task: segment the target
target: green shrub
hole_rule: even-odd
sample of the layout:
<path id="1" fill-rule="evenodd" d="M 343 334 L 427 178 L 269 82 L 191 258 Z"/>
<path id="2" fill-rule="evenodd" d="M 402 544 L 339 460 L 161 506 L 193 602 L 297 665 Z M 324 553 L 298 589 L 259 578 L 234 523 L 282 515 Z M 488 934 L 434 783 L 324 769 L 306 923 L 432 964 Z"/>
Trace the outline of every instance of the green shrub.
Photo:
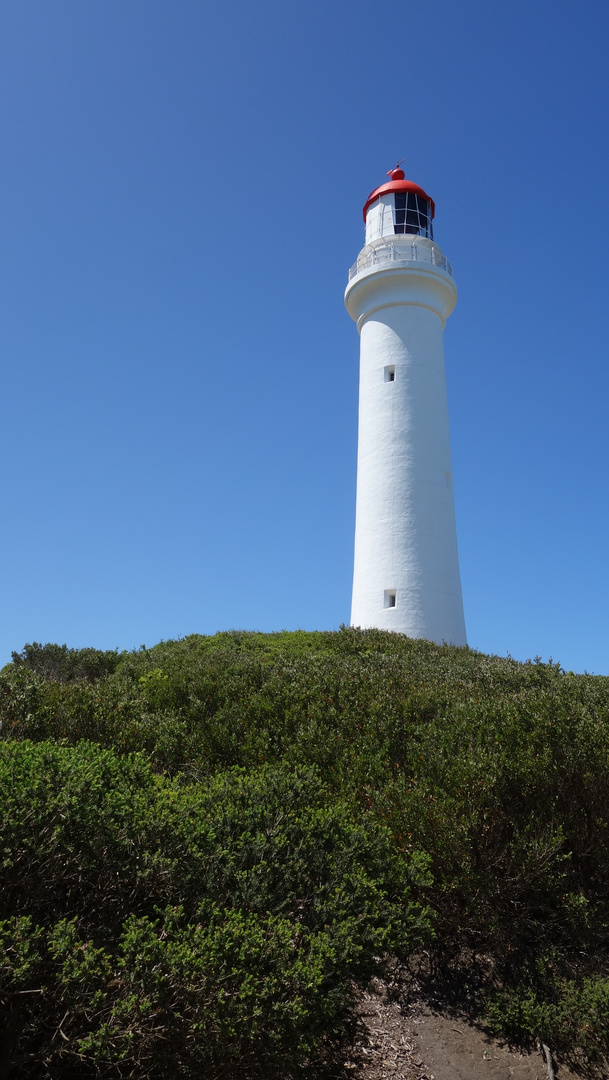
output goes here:
<path id="1" fill-rule="evenodd" d="M 576 980 L 561 978 L 551 980 L 543 993 L 519 985 L 494 995 L 487 1006 L 486 1019 L 491 1030 L 518 1043 L 531 1043 L 538 1038 L 557 1051 L 571 1052 L 576 1046 L 593 1060 L 602 1055 L 606 1059 L 609 1055 L 609 979 L 599 975 Z"/>
<path id="2" fill-rule="evenodd" d="M 389 832 L 329 796 L 313 770 L 286 771 L 268 766 L 249 775 L 234 770 L 202 783 L 156 776 L 144 754 L 122 757 L 85 742 L 72 747 L 22 742 L 2 746 L 0 756 L 0 817 L 3 823 L 1 910 L 6 962 L 0 969 L 0 1004 L 16 1016 L 13 1075 L 33 1078 L 51 1073 L 120 1076 L 127 1065 L 131 1076 L 206 1075 L 264 1076 L 288 1071 L 320 1056 L 325 1040 L 344 1032 L 355 983 L 367 982 L 389 949 L 404 955 L 431 936 L 428 914 L 409 898 L 413 886 L 429 880 L 425 857 L 395 858 Z"/>
<path id="3" fill-rule="evenodd" d="M 557 991 L 539 983 L 539 964 L 552 955 L 556 977 L 579 986 L 606 975 L 609 949 L 609 679 L 563 672 L 558 664 L 514 661 L 381 632 L 343 628 L 337 633 L 267 634 L 228 632 L 205 638 L 197 635 L 119 656 L 102 678 L 59 681 L 20 661 L 0 672 L 2 739 L 45 741 L 71 746 L 86 738 L 122 757 L 140 751 L 160 776 L 173 778 L 175 789 L 197 787 L 226 810 L 231 830 L 241 768 L 250 784 L 274 785 L 276 776 L 316 776 L 324 807 L 379 827 L 388 840 L 387 866 L 422 851 L 428 858 L 433 880 L 420 877 L 408 897 L 434 909 L 436 962 L 459 963 L 474 953 L 490 956 L 497 983 L 517 997 L 531 993 L 542 1006 L 554 1007 Z M 158 887 L 158 904 L 182 905 L 183 893 L 164 890 L 163 882 L 174 879 L 160 862 L 135 872 L 125 852 L 112 864 L 138 898 Z M 273 904 L 274 878 L 295 850 L 272 831 L 261 897 Z M 227 895 L 237 848 L 231 845 L 231 861 L 221 863 Z M 316 854 L 314 840 L 303 846 L 313 877 Z M 289 893 L 273 913 L 291 918 Z M 259 844 L 243 832 L 243 859 Z M 582 1042 L 587 1020 L 564 1036 Z M 349 850 L 345 833 L 338 831 L 335 850 Z M 84 904 L 84 884 L 69 886 Z M 248 827 L 257 837 L 264 829 L 257 819 Z M 312 817 L 306 826 L 309 839 L 317 835 Z M 372 879 L 385 880 L 386 870 L 373 870 Z M 605 1023 L 589 1002 L 595 1025 Z M 250 891 L 256 878 L 245 870 Z M 175 844 L 184 833 L 176 825 Z"/>
<path id="4" fill-rule="evenodd" d="M 48 679 L 52 679 L 63 683 L 81 680 L 93 682 L 115 671 L 120 661 L 118 650 L 103 651 L 92 648 L 76 649 L 69 649 L 65 644 L 61 646 L 50 643 L 43 645 L 36 642 L 25 645 L 20 653 L 12 652 L 13 665 L 22 666 Z"/>

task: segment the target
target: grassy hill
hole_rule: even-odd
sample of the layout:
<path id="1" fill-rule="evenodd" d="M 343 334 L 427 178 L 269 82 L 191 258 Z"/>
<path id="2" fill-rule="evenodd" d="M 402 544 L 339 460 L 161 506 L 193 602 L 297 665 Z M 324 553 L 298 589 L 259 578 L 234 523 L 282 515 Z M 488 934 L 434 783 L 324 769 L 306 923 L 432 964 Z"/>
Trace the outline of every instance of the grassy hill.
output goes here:
<path id="1" fill-rule="evenodd" d="M 342 628 L 338 633 L 227 633 L 168 642 L 130 654 L 30 644 L 0 674 L 2 848 L 0 1003 L 5 1023 L 0 1052 L 0 1074 L 24 1078 L 287 1077 L 335 1070 L 333 1053 L 348 1032 L 353 994 L 393 955 L 407 963 L 424 948 L 434 976 L 459 980 L 470 1007 L 492 1030 L 522 1042 L 539 1037 L 559 1050 L 592 1056 L 609 1053 L 609 678 L 565 673 L 558 664 L 513 661 L 383 633 Z"/>

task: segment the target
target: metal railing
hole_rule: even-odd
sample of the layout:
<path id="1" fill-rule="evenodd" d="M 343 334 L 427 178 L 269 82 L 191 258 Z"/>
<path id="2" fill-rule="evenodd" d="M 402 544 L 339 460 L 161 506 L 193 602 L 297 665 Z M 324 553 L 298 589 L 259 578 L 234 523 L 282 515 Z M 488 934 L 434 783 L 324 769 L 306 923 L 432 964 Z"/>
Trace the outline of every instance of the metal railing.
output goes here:
<path id="1" fill-rule="evenodd" d="M 360 254 L 356 262 L 349 270 L 349 282 L 359 273 L 374 266 L 404 266 L 414 262 L 427 263 L 441 268 L 453 277 L 452 266 L 435 244 L 422 244 L 414 241 L 409 245 L 390 243 L 377 246 Z"/>

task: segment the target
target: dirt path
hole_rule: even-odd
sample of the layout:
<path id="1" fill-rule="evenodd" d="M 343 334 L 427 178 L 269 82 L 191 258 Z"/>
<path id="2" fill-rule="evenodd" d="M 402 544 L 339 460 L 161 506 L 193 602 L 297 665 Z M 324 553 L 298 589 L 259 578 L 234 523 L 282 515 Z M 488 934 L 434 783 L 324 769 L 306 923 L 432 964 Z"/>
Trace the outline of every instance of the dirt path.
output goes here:
<path id="1" fill-rule="evenodd" d="M 373 992 L 362 994 L 358 1009 L 360 1028 L 351 1056 L 345 1061 L 345 1066 L 353 1080 L 548 1080 L 548 1070 L 541 1054 L 521 1052 L 490 1038 L 464 1018 L 457 1019 L 433 1010 L 423 1002 L 411 1003 L 405 1007 L 390 999 L 383 984 L 378 982 Z M 577 1080 L 576 1074 L 554 1060 L 556 1080 Z"/>

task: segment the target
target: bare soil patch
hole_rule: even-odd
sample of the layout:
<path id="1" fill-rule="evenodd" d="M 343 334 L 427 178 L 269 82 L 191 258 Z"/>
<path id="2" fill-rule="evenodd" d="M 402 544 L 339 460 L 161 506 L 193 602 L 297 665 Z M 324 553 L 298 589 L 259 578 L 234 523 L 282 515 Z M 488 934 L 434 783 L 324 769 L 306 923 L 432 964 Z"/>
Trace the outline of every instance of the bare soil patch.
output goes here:
<path id="1" fill-rule="evenodd" d="M 361 994 L 357 1010 L 358 1027 L 352 1050 L 344 1061 L 345 1072 L 355 1080 L 549 1080 L 549 1074 L 542 1053 L 514 1048 L 487 1035 L 482 1028 L 452 1009 L 445 1011 L 423 1000 L 396 1000 L 392 988 L 378 979 L 370 991 Z M 567 1065 L 553 1057 L 553 1067 L 556 1080 L 581 1080 L 581 1076 L 607 1077 L 607 1072 L 585 1070 L 574 1072 Z"/>

